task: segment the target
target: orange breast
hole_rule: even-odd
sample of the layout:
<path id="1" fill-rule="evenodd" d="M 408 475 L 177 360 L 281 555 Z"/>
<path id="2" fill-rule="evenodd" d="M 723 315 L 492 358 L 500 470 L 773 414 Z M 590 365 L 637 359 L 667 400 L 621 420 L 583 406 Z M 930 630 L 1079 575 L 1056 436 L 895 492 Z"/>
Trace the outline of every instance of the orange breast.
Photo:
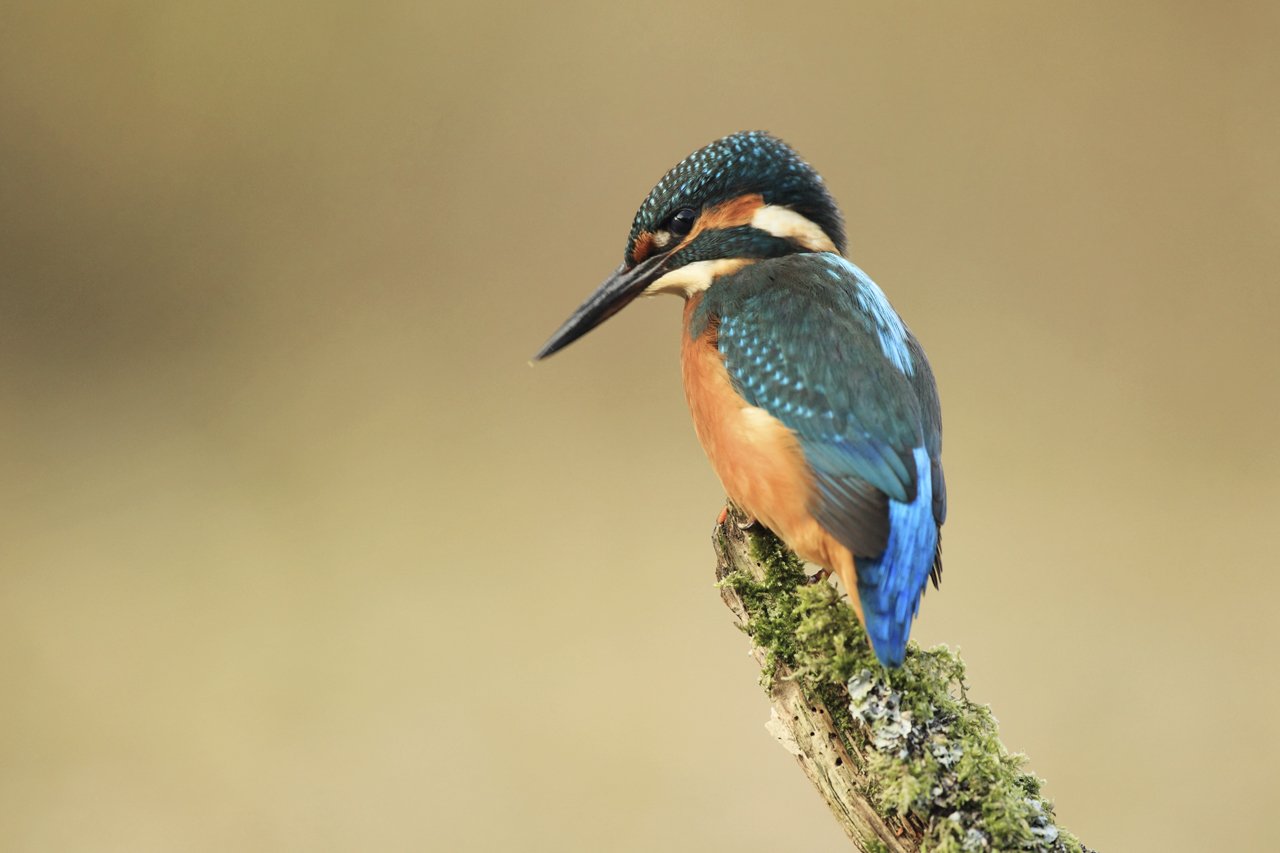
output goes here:
<path id="1" fill-rule="evenodd" d="M 776 533 L 803 558 L 837 572 L 848 585 L 853 582 L 854 565 L 851 553 L 818 524 L 808 509 L 816 486 L 796 437 L 785 425 L 761 408 L 752 406 L 734 390 L 716 343 L 714 324 L 695 339 L 688 334 L 690 319 L 702 295 L 698 294 L 686 302 L 681 356 L 685 395 L 692 415 L 696 434 L 723 486 L 733 501 Z"/>

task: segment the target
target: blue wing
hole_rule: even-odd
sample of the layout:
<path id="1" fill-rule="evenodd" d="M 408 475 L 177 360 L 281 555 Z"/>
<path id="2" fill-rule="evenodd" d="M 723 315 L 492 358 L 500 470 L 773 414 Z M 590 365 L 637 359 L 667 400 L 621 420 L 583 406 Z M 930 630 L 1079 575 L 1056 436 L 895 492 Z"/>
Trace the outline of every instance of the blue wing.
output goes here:
<path id="1" fill-rule="evenodd" d="M 748 402 L 767 411 L 795 432 L 818 485 L 811 510 L 818 521 L 856 556 L 860 600 L 873 646 L 884 664 L 900 664 L 910 626 L 930 572 L 939 566 L 938 528 L 945 513 L 945 491 L 940 462 L 941 431 L 936 388 L 924 354 L 875 284 L 859 269 L 833 253 L 794 255 L 753 264 L 730 280 L 709 288 L 699 309 L 705 322 L 718 319 L 718 345 L 734 385 Z"/>

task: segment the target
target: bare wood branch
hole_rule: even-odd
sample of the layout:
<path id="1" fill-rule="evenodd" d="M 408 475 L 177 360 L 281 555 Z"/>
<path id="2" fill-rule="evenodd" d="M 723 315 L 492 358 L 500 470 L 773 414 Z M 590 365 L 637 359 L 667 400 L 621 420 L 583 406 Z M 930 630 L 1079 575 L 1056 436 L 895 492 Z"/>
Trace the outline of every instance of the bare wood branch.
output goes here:
<path id="1" fill-rule="evenodd" d="M 771 533 L 758 527 L 743 531 L 744 517 L 733 506 L 714 534 L 720 592 L 738 625 L 753 639 L 752 655 L 759 663 L 773 712 L 765 727 L 797 761 L 857 850 L 889 853 L 1015 849 L 1063 853 L 1092 853 L 1053 822 L 1052 806 L 1039 797 L 1039 780 L 1020 771 L 1021 757 L 1005 752 L 988 709 L 971 703 L 964 694 L 963 667 L 946 649 L 911 650 L 902 671 L 888 672 L 877 665 L 849 608 L 827 584 L 807 584 L 797 559 Z"/>

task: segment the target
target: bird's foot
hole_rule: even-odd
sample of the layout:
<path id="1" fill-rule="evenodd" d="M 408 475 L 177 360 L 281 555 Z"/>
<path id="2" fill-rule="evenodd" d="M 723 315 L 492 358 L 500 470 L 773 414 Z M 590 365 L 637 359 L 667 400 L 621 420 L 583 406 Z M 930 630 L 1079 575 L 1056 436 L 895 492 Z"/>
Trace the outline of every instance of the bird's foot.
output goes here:
<path id="1" fill-rule="evenodd" d="M 808 577 L 806 583 L 813 585 L 826 582 L 832 573 L 831 570 L 824 568 L 820 568 L 818 572 L 813 575 Z"/>
<path id="2" fill-rule="evenodd" d="M 743 520 L 734 522 L 740 530 L 746 530 L 756 525 L 758 522 L 756 518 L 742 510 L 738 510 L 743 512 Z M 726 505 L 720 512 L 717 519 L 717 525 L 723 525 L 729 516 L 730 508 Z"/>

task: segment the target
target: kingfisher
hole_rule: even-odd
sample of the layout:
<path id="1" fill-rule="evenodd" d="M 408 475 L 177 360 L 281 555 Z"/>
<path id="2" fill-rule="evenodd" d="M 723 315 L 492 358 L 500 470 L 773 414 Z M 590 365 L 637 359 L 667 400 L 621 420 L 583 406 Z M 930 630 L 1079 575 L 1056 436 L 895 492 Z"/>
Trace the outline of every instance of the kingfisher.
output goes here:
<path id="1" fill-rule="evenodd" d="M 941 574 L 940 531 L 947 509 L 941 454 L 941 414 L 936 383 L 923 349 L 871 277 L 844 257 L 846 244 L 842 214 L 818 173 L 782 140 L 762 131 L 745 131 L 726 136 L 690 154 L 658 180 L 635 214 L 621 265 L 581 304 L 535 356 L 539 361 L 571 344 L 639 297 L 670 293 L 684 299 L 681 363 L 685 394 L 697 437 L 729 497 L 755 521 L 769 528 L 803 559 L 840 578 L 880 663 L 891 668 L 902 664 L 910 628 L 930 576 L 937 586 Z"/>

